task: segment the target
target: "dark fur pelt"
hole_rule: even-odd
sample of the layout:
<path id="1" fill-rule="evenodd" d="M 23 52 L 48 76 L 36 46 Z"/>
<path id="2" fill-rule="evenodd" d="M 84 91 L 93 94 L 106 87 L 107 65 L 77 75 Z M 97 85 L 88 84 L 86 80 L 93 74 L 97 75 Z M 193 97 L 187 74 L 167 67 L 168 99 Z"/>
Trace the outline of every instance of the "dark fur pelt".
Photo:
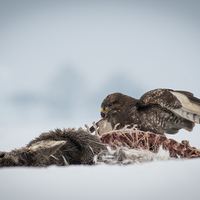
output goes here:
<path id="1" fill-rule="evenodd" d="M 94 135 L 92 135 L 81 129 L 77 130 L 73 129 L 56 129 L 55 131 L 51 131 L 47 133 L 42 133 L 39 137 L 32 141 L 26 146 L 29 147 L 33 144 L 39 141 L 50 140 L 59 141 L 63 140 L 67 142 L 60 148 L 56 151 L 57 152 L 53 155 L 60 160 L 63 160 L 62 156 L 64 156 L 66 160 L 69 164 L 93 164 L 93 159 L 94 155 L 98 154 L 102 149 L 106 149 L 102 142 Z"/>
<path id="2" fill-rule="evenodd" d="M 48 166 L 54 164 L 60 166 L 74 164 L 94 164 L 93 157 L 98 154 L 102 150 L 106 150 L 105 145 L 94 135 L 92 135 L 81 129 L 77 130 L 73 129 L 56 129 L 55 131 L 51 131 L 47 133 L 43 133 L 38 137 L 30 142 L 27 146 L 20 149 L 14 150 L 10 152 L 0 152 L 0 167 L 9 166 Z"/>

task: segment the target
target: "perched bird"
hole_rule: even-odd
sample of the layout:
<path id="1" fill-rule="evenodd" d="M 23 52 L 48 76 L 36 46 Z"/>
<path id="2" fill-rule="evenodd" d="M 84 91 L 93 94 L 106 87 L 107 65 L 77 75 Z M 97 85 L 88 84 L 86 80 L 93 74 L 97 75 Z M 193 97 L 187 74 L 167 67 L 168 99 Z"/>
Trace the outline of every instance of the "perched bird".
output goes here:
<path id="1" fill-rule="evenodd" d="M 117 123 L 121 124 L 116 128 L 118 129 L 122 128 L 126 125 L 133 125 L 137 124 L 138 129 L 145 131 L 149 131 L 154 133 L 163 135 L 164 133 L 173 134 L 177 133 L 182 128 L 187 130 L 192 131 L 196 123 L 200 124 L 200 99 L 196 98 L 192 93 L 184 91 L 176 91 L 169 89 L 155 89 L 144 94 L 140 99 L 136 99 L 126 95 L 119 93 L 114 93 L 107 96 L 103 101 L 101 105 L 101 114 L 102 118 L 111 123 L 112 130 Z"/>

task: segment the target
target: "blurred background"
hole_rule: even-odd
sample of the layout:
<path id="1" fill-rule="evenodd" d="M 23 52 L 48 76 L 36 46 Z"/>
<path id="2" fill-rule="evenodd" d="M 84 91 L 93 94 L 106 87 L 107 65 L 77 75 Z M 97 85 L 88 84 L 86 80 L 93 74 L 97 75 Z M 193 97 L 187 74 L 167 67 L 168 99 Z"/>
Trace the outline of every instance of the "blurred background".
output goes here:
<path id="1" fill-rule="evenodd" d="M 199 82 L 200 68 L 200 0 L 172 0 L 164 1 L 160 0 L 104 1 L 75 1 L 59 0 L 55 1 L 45 0 L 26 1 L 18 0 L 0 0 L 0 151 L 7 151 L 24 146 L 31 140 L 41 133 L 57 128 L 82 127 L 86 124 L 90 126 L 92 122 L 100 119 L 100 106 L 103 99 L 110 93 L 119 92 L 138 98 L 147 91 L 157 88 L 167 88 L 190 91 L 200 98 Z M 183 139 L 189 139 L 192 146 L 200 147 L 200 125 L 196 125 L 194 131 L 190 133 L 182 130 L 175 136 L 167 135 L 179 141 Z"/>

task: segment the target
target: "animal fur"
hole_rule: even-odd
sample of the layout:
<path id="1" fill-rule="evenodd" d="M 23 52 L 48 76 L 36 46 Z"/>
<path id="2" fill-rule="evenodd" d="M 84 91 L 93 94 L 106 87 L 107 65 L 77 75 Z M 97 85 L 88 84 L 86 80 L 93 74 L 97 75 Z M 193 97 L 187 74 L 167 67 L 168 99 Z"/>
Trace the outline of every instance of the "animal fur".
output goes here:
<path id="1" fill-rule="evenodd" d="M 184 158 L 192 158 L 200 156 L 200 150 L 190 146 L 188 141 L 184 141 L 182 144 L 178 144 L 176 141 L 148 132 L 139 131 L 134 128 L 130 129 L 125 128 L 121 130 L 116 130 L 106 133 L 99 137 L 90 134 L 82 129 L 77 130 L 73 129 L 56 129 L 55 131 L 51 131 L 47 133 L 43 133 L 37 138 L 31 141 L 27 146 L 20 149 L 16 149 L 10 152 L 0 152 L 0 167 L 13 166 L 45 167 L 51 165 L 64 166 L 74 164 L 89 164 L 87 165 L 104 163 L 114 165 L 112 164 L 124 165 L 138 163 L 148 162 L 156 160 L 165 160 L 172 159 L 172 157 L 177 157 L 176 153 Z M 164 151 L 162 147 L 166 149 Z"/>
<path id="2" fill-rule="evenodd" d="M 172 159 L 168 150 L 164 150 L 161 146 L 157 154 L 151 152 L 151 151 L 140 149 L 130 149 L 126 147 L 121 146 L 116 149 L 112 149 L 108 146 L 107 145 L 107 150 L 102 150 L 99 154 L 94 157 L 94 161 L 96 164 L 100 164 L 104 163 L 113 165 L 117 164 L 120 165 L 124 165 L 131 164 L 148 162 L 158 160 L 167 160 Z"/>
<path id="3" fill-rule="evenodd" d="M 45 167 L 51 165 L 56 165 L 61 166 L 75 164 L 94 164 L 93 157 L 98 154 L 102 150 L 106 150 L 105 145 L 94 135 L 88 133 L 82 129 L 77 130 L 73 129 L 66 129 L 62 130 L 57 128 L 55 131 L 51 131 L 47 133 L 43 133 L 37 138 L 30 142 L 27 146 L 20 149 L 17 149 L 10 152 L 0 152 L 0 167 L 9 166 L 40 166 Z"/>

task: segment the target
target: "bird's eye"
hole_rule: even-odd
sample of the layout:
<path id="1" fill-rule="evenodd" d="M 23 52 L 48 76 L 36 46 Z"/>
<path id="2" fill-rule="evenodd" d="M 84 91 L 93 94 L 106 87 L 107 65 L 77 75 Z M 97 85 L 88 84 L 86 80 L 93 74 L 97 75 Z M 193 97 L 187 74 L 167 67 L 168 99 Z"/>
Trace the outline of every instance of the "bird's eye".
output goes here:
<path id="1" fill-rule="evenodd" d="M 0 153 L 0 158 L 3 158 L 5 155 L 5 153 L 1 152 Z"/>
<path id="2" fill-rule="evenodd" d="M 110 103 L 109 102 L 108 107 L 111 107 L 112 105 L 112 103 Z"/>

